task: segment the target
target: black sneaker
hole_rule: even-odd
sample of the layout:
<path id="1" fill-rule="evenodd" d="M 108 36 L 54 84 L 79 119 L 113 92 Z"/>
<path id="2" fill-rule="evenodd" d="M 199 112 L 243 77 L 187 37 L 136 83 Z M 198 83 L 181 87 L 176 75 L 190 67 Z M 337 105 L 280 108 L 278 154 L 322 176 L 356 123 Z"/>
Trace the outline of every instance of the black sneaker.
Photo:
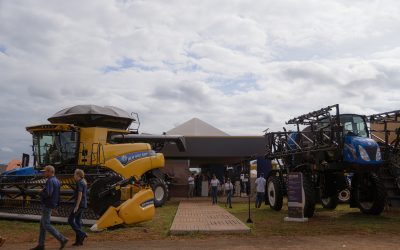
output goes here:
<path id="1" fill-rule="evenodd" d="M 60 241 L 60 246 L 59 250 L 65 249 L 64 248 L 66 245 L 68 241 L 67 237 L 66 239 L 65 237 L 64 240 Z"/>

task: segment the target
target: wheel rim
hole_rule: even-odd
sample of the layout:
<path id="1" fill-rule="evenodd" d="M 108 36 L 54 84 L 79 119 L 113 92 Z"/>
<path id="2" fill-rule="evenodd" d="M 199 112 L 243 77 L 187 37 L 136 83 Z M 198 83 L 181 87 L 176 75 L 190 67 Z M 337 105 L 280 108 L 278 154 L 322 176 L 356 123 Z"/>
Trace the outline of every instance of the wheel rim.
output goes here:
<path id="1" fill-rule="evenodd" d="M 363 185 L 358 188 L 357 189 L 357 193 L 358 201 L 360 208 L 367 211 L 371 210 L 374 205 L 374 201 L 375 197 L 374 192 L 374 188 L 376 188 L 376 186 L 374 182 L 373 185 L 367 186 L 368 185 Z"/>
<path id="2" fill-rule="evenodd" d="M 350 193 L 348 189 L 344 189 L 346 190 L 342 190 L 339 194 L 339 200 L 342 202 L 347 202 L 350 198 Z"/>
<path id="3" fill-rule="evenodd" d="M 370 200 L 365 198 L 364 195 L 365 197 L 365 191 L 363 194 L 360 189 L 359 191 L 358 189 L 358 197 L 362 197 L 361 198 L 361 199 L 359 198 L 359 205 L 365 210 L 369 210 L 371 209 L 373 205 L 373 201 Z"/>
<path id="4" fill-rule="evenodd" d="M 165 194 L 164 190 L 161 186 L 157 186 L 154 191 L 154 195 L 156 200 L 159 201 L 163 199 L 164 198 L 164 194 Z"/>
<path id="5" fill-rule="evenodd" d="M 326 206 L 328 204 L 330 204 L 328 203 L 332 200 L 330 199 L 332 198 L 329 197 L 321 199 L 321 202 L 324 203 L 322 204 Z"/>
<path id="6" fill-rule="evenodd" d="M 276 201 L 275 188 L 274 184 L 272 183 L 274 182 L 269 182 L 268 185 L 268 196 L 269 202 L 271 206 L 274 206 Z"/>
<path id="7" fill-rule="evenodd" d="M 362 208 L 368 210 L 372 208 L 373 204 L 374 203 L 369 201 L 365 201 L 363 202 L 359 202 L 360 206 L 362 206 Z"/>

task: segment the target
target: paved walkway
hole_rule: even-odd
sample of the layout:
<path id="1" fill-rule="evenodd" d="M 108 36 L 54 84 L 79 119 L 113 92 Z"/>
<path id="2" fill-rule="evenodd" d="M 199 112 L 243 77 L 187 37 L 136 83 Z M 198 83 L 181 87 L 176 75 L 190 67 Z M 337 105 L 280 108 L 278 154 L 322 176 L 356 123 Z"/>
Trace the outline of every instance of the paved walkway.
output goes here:
<path id="1" fill-rule="evenodd" d="M 174 235 L 194 232 L 211 233 L 246 233 L 250 232 L 250 228 L 234 216 L 222 208 L 217 205 L 211 205 L 210 201 L 206 202 L 202 201 L 181 201 L 179 206 L 172 225 L 169 232 Z"/>

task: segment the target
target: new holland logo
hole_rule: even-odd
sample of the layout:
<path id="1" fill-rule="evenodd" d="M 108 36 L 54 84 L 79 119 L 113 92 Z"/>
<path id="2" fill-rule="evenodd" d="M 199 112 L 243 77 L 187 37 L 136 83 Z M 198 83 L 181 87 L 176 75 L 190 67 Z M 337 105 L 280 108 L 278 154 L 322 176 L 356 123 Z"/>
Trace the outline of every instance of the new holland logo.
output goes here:
<path id="1" fill-rule="evenodd" d="M 142 208 L 143 208 L 154 204 L 154 200 L 152 199 L 149 200 L 144 202 L 140 205 Z"/>
<path id="2" fill-rule="evenodd" d="M 131 153 L 118 157 L 117 156 L 117 160 L 124 166 L 136 160 L 147 157 L 154 156 L 155 154 L 155 152 L 153 151 L 144 151 L 142 152 L 137 152 Z"/>

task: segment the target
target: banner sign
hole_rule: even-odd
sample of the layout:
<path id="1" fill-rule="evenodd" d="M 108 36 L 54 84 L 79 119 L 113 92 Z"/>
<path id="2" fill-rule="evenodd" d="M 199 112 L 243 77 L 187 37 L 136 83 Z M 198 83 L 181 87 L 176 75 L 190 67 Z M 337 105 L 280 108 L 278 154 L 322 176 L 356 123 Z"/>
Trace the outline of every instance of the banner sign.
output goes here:
<path id="1" fill-rule="evenodd" d="M 302 173 L 300 172 L 293 172 L 288 174 L 288 210 L 289 218 L 303 218 L 304 214 L 303 212 L 304 206 L 304 198 Z"/>

